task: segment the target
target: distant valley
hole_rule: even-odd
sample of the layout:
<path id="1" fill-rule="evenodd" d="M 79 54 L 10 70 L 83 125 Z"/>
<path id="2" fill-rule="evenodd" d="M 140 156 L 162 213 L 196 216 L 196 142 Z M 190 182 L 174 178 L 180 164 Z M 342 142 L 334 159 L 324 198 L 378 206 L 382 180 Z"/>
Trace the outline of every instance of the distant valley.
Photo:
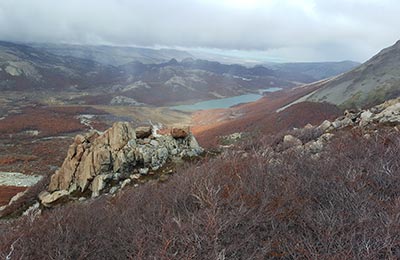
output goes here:
<path id="1" fill-rule="evenodd" d="M 353 62 L 288 64 L 248 67 L 241 65 L 229 65 L 211 61 L 195 59 L 193 55 L 186 52 L 171 50 L 157 50 L 141 48 L 123 47 L 37 44 L 25 45 L 6 42 L 0 42 L 0 91 L 16 91 L 29 98 L 44 103 L 70 104 L 109 105 L 125 105 L 132 106 L 141 105 L 164 106 L 236 96 L 249 93 L 257 93 L 259 89 L 265 89 L 271 87 L 290 88 L 344 72 L 358 64 Z"/>

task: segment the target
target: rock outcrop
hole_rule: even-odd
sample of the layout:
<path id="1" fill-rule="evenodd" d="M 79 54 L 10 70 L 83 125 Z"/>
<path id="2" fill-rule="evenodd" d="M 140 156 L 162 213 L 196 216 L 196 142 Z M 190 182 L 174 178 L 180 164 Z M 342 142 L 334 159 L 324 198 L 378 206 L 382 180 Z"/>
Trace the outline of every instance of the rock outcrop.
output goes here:
<path id="1" fill-rule="evenodd" d="M 301 129 L 297 129 L 293 130 L 293 134 L 288 134 L 284 136 L 282 141 L 278 146 L 277 151 L 285 151 L 298 150 L 308 153 L 317 158 L 319 153 L 322 152 L 325 146 L 334 136 L 336 131 L 348 128 L 352 129 L 357 128 L 361 128 L 365 134 L 366 139 L 371 135 L 368 133 L 384 126 L 393 127 L 398 131 L 400 131 L 399 127 L 400 123 L 400 98 L 396 99 L 390 100 L 384 103 L 366 110 L 356 111 L 345 111 L 344 115 L 331 122 L 326 120 L 319 125 L 315 127 L 308 125 Z M 312 136 L 311 140 L 303 141 L 295 136 Z M 308 130 L 308 134 L 304 132 Z"/>
<path id="2" fill-rule="evenodd" d="M 361 127 L 366 129 L 375 127 L 378 125 L 396 126 L 396 125 L 400 124 L 400 98 L 387 101 L 379 105 L 367 110 L 357 111 L 345 111 L 344 116 L 340 117 L 333 122 L 325 121 L 318 127 L 324 132 L 328 132 L 337 129 L 348 127 Z"/>
<path id="3" fill-rule="evenodd" d="M 160 169 L 168 162 L 187 157 L 192 157 L 200 155 L 203 151 L 192 134 L 186 129 L 175 129 L 168 135 L 163 135 L 155 137 L 151 135 L 152 130 L 151 127 L 145 127 L 134 129 L 128 122 L 117 122 L 112 127 L 100 135 L 97 131 L 93 131 L 85 135 L 77 135 L 73 143 L 68 149 L 67 156 L 60 169 L 53 174 L 47 191 L 44 192 L 39 196 L 42 203 L 46 205 L 50 204 L 59 199 L 74 194 L 91 194 L 91 196 L 97 196 L 113 183 L 121 184 L 127 179 L 138 174 L 144 175 L 152 171 L 156 171 Z"/>

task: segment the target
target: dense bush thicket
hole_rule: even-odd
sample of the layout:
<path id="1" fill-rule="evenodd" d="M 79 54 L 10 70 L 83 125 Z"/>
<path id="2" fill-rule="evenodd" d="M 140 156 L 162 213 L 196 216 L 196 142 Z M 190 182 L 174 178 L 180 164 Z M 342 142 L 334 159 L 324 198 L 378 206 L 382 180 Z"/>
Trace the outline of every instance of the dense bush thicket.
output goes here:
<path id="1" fill-rule="evenodd" d="M 337 135 L 319 159 L 311 159 L 308 155 L 293 151 L 277 155 L 272 153 L 268 141 L 249 143 L 243 146 L 245 152 L 231 151 L 183 169 L 166 183 L 149 183 L 136 188 L 128 189 L 113 198 L 102 198 L 91 202 L 74 204 L 47 211 L 32 223 L 27 219 L 21 220 L 15 228 L 0 238 L 0 257 L 5 258 L 13 246 L 12 259 L 273 259 L 400 259 L 400 251 L 400 137 L 398 133 L 390 132 L 375 135 L 368 139 L 362 138 L 362 133 L 353 131 Z"/>

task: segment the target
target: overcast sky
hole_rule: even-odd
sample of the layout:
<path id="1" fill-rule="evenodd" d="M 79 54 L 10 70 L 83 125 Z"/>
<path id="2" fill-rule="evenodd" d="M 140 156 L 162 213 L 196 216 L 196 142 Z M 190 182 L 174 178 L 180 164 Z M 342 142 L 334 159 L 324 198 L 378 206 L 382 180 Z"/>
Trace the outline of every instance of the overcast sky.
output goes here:
<path id="1" fill-rule="evenodd" d="M 347 60 L 364 61 L 381 49 L 390 45 L 400 39 L 400 0 L 395 0 L 0 0 L 0 40 L 44 42 L 149 46 L 155 47 L 160 46 L 192 48 L 235 55 L 250 59 L 260 59 L 274 61 L 328 61 Z"/>

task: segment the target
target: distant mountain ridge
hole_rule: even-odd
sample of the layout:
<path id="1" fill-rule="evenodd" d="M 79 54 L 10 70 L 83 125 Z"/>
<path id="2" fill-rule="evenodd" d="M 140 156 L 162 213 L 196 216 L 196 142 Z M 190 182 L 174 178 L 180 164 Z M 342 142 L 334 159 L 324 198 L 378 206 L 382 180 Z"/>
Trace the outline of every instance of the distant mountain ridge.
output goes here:
<path id="1" fill-rule="evenodd" d="M 118 71 L 114 68 L 110 66 L 106 66 L 91 60 L 69 57 L 63 57 L 39 50 L 29 46 L 7 42 L 0 41 L 0 90 L 24 90 L 47 89 L 56 89 L 61 90 L 73 86 L 89 87 L 95 85 L 110 84 L 110 79 L 118 75 Z"/>
<path id="2" fill-rule="evenodd" d="M 235 64 L 230 65 L 212 61 L 196 59 L 187 53 L 173 50 L 146 50 L 140 49 L 139 54 L 159 61 L 175 56 L 163 62 L 147 63 L 136 60 L 139 49 L 127 47 L 97 46 L 89 46 L 51 45 L 41 44 L 37 47 L 7 42 L 0 42 L 0 91 L 19 91 L 25 94 L 40 96 L 36 93 L 39 89 L 46 100 L 55 96 L 55 102 L 71 104 L 120 105 L 130 106 L 147 104 L 159 106 L 172 105 L 235 96 L 250 93 L 259 93 L 259 90 L 273 87 L 286 88 L 291 88 L 314 80 L 313 76 L 307 75 L 298 69 L 287 68 L 283 69 L 276 68 L 272 69 L 260 65 L 252 67 Z M 318 71 L 318 67 L 330 67 L 323 63 L 318 65 L 302 64 L 301 67 L 310 66 Z M 118 66 L 108 65 L 109 61 L 123 64 Z M 54 54 L 51 49 L 55 52 L 63 52 L 62 55 Z M 133 51 L 131 56 L 127 55 L 129 51 Z M 126 55 L 126 60 L 119 58 Z M 113 57 L 117 60 L 110 61 Z M 128 60 L 133 62 L 124 63 Z"/>
<path id="3" fill-rule="evenodd" d="M 198 61 L 187 59 L 183 63 L 173 59 L 163 63 L 147 64 L 136 61 L 119 66 L 107 65 L 91 60 L 67 56 L 57 55 L 25 45 L 6 42 L 0 42 L 0 91 L 18 91 L 30 96 L 39 96 L 39 89 L 43 95 L 55 97 L 57 103 L 68 103 L 114 105 L 132 105 L 149 104 L 158 106 L 193 101 L 198 101 L 258 92 L 259 89 L 278 86 L 283 87 L 291 87 L 296 86 L 292 82 L 274 77 L 269 69 L 263 68 L 249 68 L 239 65 L 224 65 L 216 62 Z"/>
<path id="4" fill-rule="evenodd" d="M 43 51 L 62 56 L 69 56 L 79 58 L 92 60 L 105 65 L 119 66 L 128 63 L 136 61 L 148 64 L 166 62 L 174 58 L 180 60 L 187 58 L 194 58 L 194 56 L 188 52 L 174 49 L 157 49 L 147 48 L 131 47 L 109 46 L 101 45 L 97 46 L 87 45 L 59 44 L 41 43 L 30 43 L 28 45 Z"/>
<path id="5" fill-rule="evenodd" d="M 292 75 L 293 79 L 301 78 L 303 82 L 312 83 L 310 82 L 316 81 L 334 76 L 349 71 L 354 68 L 362 64 L 352 61 L 342 61 L 340 62 L 310 62 L 288 63 L 281 63 L 265 64 L 264 66 L 273 70 L 279 75 L 285 74 L 286 75 Z M 300 77 L 303 76 L 303 78 Z"/>

